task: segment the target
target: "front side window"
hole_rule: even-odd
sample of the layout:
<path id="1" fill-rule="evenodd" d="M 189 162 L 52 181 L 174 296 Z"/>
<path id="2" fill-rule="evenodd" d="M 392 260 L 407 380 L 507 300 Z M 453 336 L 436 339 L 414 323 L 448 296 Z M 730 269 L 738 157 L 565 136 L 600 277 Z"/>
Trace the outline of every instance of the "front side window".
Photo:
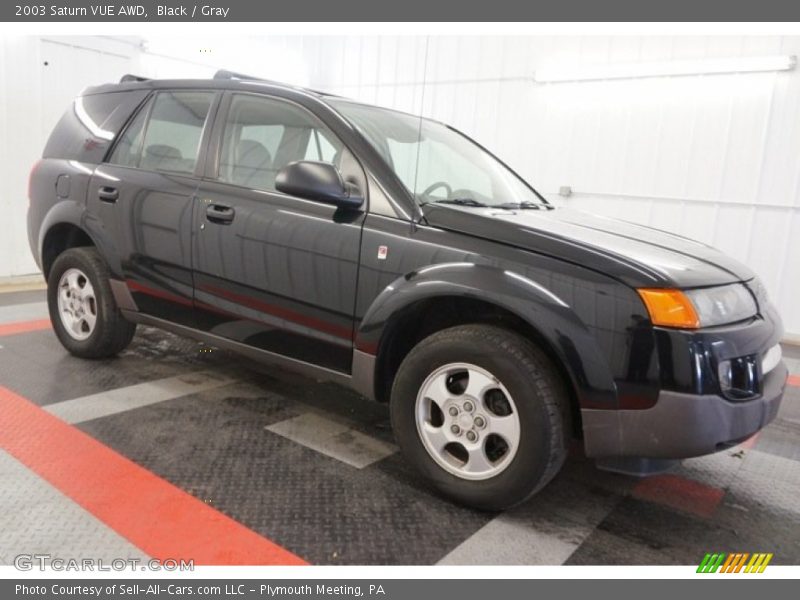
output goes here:
<path id="1" fill-rule="evenodd" d="M 350 101 L 331 99 L 330 103 L 362 133 L 421 205 L 433 202 L 468 206 L 517 207 L 522 206 L 535 208 L 546 205 L 541 198 L 524 182 L 492 155 L 456 131 L 440 123 L 396 111 L 358 104 Z"/>
<path id="2" fill-rule="evenodd" d="M 277 173 L 289 163 L 300 160 L 316 160 L 338 164 L 343 146 L 325 126 L 305 110 L 288 102 L 246 94 L 233 95 L 225 127 L 219 161 L 219 179 L 225 182 L 264 191 L 274 191 Z"/>
<path id="3" fill-rule="evenodd" d="M 148 111 L 146 107 L 140 111 L 123 135 L 110 158 L 111 163 L 149 170 L 190 174 L 194 172 L 203 129 L 214 94 L 210 92 L 185 91 L 187 92 L 162 92 L 157 94 L 152 102 L 152 108 Z"/>
<path id="4" fill-rule="evenodd" d="M 330 138 L 323 132 L 318 129 L 314 129 L 310 137 L 304 158 L 306 160 L 313 160 L 333 163 L 337 156 L 338 148 L 334 142 L 331 142 Z"/>

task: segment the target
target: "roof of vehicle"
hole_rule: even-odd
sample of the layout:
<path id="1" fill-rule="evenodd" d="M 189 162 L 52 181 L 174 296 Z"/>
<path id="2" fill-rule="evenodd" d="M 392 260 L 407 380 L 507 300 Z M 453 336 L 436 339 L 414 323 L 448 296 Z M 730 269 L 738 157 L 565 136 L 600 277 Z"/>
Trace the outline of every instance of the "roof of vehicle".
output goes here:
<path id="1" fill-rule="evenodd" d="M 363 106 L 406 115 L 420 119 L 420 115 L 408 112 L 372 104 L 326 92 L 247 75 L 226 70 L 218 70 L 211 79 L 153 79 L 131 74 L 123 75 L 119 82 L 87 87 L 82 91 L 81 96 L 139 89 L 209 89 L 251 91 L 259 90 L 273 92 L 281 92 L 285 96 L 297 95 L 316 98 L 320 100 L 333 99 Z M 450 128 L 448 124 L 438 120 L 424 117 L 426 121 L 435 122 Z"/>
<path id="2" fill-rule="evenodd" d="M 318 98 L 335 96 L 333 94 L 247 75 L 226 70 L 218 70 L 211 79 L 152 79 L 130 74 L 124 75 L 119 82 L 99 85 L 86 88 L 81 95 L 86 95 L 136 89 L 193 88 L 202 87 L 206 89 L 226 89 L 253 90 L 254 86 L 313 96 Z"/>

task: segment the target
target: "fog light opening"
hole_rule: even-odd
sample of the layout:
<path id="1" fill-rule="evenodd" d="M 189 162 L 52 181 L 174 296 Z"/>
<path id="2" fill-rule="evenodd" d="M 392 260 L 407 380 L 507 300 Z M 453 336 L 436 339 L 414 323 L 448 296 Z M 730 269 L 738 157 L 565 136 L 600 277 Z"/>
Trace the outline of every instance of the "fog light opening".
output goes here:
<path id="1" fill-rule="evenodd" d="M 752 399 L 760 393 L 758 368 L 755 355 L 749 355 L 719 362 L 717 369 L 718 379 L 721 392 L 726 397 L 732 400 L 745 400 Z"/>
<path id="2" fill-rule="evenodd" d="M 727 360 L 719 363 L 718 368 L 718 376 L 721 390 L 725 395 L 731 390 L 733 377 L 731 361 Z"/>

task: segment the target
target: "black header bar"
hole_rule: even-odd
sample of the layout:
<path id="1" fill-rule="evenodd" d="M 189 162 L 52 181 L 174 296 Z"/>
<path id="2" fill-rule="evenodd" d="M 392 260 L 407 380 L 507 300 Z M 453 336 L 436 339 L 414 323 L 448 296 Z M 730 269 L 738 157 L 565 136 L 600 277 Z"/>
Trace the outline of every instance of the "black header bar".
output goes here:
<path id="1" fill-rule="evenodd" d="M 365 22 L 372 21 L 395 22 L 699 22 L 800 22 L 800 3 L 786 0 L 495 0 L 489 2 L 482 0 L 301 0 L 212 0 L 208 2 L 133 0 L 129 1 L 105 0 L 68 0 L 37 2 L 26 0 L 13 0 L 0 3 L 0 22 L 288 22 Z"/>

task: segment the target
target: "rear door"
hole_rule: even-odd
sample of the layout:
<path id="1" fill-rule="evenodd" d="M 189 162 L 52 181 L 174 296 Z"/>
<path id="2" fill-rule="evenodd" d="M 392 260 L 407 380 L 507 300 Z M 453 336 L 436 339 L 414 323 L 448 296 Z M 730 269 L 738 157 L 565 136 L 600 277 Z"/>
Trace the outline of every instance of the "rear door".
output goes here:
<path id="1" fill-rule="evenodd" d="M 344 372 L 351 370 L 353 323 L 363 212 L 343 211 L 329 204 L 302 199 L 275 191 L 275 177 L 281 168 L 295 160 L 318 160 L 335 163 L 345 178 L 365 189 L 364 174 L 354 157 L 323 123 L 305 108 L 287 100 L 258 94 L 229 93 L 221 105 L 214 134 L 214 153 L 209 158 L 211 177 L 203 181 L 197 194 L 194 229 L 195 300 L 199 326 L 211 333 L 261 349 Z"/>
<path id="2" fill-rule="evenodd" d="M 199 156 L 206 125 L 216 100 L 216 93 L 209 91 L 182 90 L 178 91 L 160 91 L 152 94 L 129 123 L 106 162 L 96 169 L 88 193 L 89 214 L 97 215 L 107 228 L 117 246 L 115 254 L 120 263 L 111 269 L 122 273 L 138 307 L 143 313 L 192 326 L 192 260 L 191 243 L 193 198 L 199 184 Z"/>

